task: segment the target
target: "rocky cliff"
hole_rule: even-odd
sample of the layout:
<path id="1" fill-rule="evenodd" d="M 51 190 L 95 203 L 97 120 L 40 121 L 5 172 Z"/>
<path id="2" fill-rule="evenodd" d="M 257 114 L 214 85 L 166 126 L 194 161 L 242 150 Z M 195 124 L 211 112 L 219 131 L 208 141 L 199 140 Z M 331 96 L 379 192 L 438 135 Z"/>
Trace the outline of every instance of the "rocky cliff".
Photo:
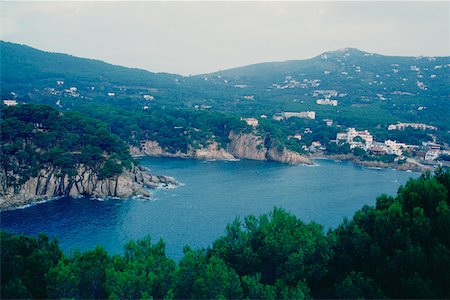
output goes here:
<path id="1" fill-rule="evenodd" d="M 237 134 L 231 131 L 229 135 L 230 142 L 228 146 L 228 152 L 232 153 L 235 157 L 239 158 L 243 158 L 255 160 L 266 160 L 268 151 L 264 144 L 264 139 L 260 136 L 255 135 L 250 133 L 243 133 Z"/>
<path id="2" fill-rule="evenodd" d="M 126 198 L 135 196 L 147 198 L 151 196 L 148 189 L 153 189 L 159 187 L 171 187 L 178 184 L 174 179 L 169 177 L 152 175 L 143 167 L 133 167 L 131 171 L 127 170 L 123 171 L 120 175 L 105 179 L 100 180 L 94 171 L 81 165 L 78 167 L 74 176 L 70 176 L 66 174 L 61 174 L 61 170 L 51 166 L 47 166 L 39 171 L 38 176 L 30 178 L 22 185 L 18 187 L 7 186 L 2 179 L 0 185 L 0 209 L 22 206 L 33 202 L 40 201 L 62 196 L 80 197 L 85 196 L 103 198 L 111 197 Z M 4 179 L 5 175 L 4 173 L 0 175 Z"/>
<path id="3" fill-rule="evenodd" d="M 171 153 L 163 150 L 161 146 L 155 141 L 146 141 L 141 144 L 141 148 L 133 147 L 130 148 L 130 153 L 134 155 L 143 155 L 163 157 L 178 157 L 183 158 L 206 159 L 229 160 L 238 158 L 242 159 L 261 160 L 261 161 L 268 160 L 291 164 L 314 164 L 309 156 L 303 155 L 289 150 L 285 148 L 281 150 L 274 147 L 265 147 L 265 138 L 261 136 L 250 133 L 234 133 L 232 130 L 229 135 L 230 141 L 225 149 L 220 147 L 218 143 L 214 142 L 203 148 L 197 149 L 190 147 L 187 152 L 183 152 Z"/>
<path id="4" fill-rule="evenodd" d="M 268 152 L 268 156 L 270 160 L 276 161 L 289 164 L 296 165 L 301 164 L 312 165 L 313 163 L 310 157 L 308 156 L 302 155 L 296 152 L 289 150 L 285 148 L 281 152 L 274 148 L 270 148 Z"/>

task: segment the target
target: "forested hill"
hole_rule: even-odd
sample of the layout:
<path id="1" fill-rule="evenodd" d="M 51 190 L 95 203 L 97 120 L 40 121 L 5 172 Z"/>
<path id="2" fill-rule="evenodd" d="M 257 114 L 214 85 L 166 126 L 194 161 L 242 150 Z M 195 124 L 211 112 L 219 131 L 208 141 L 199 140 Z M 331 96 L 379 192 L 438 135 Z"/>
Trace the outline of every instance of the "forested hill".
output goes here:
<path id="1" fill-rule="evenodd" d="M 219 237 L 208 249 L 193 249 L 187 246 L 179 263 L 166 256 L 163 240 L 155 243 L 148 237 L 138 241 L 131 241 L 125 245 L 123 255 L 109 255 L 102 246 L 83 252 L 74 251 L 69 255 L 64 255 L 56 242 L 43 235 L 37 238 L 21 236 L 0 232 L 1 258 L 1 299 L 13 298 L 136 299 L 144 298 L 197 299 L 338 299 L 387 298 L 402 299 L 407 298 L 448 299 L 450 295 L 450 173 L 439 171 L 435 175 L 425 174 L 400 188 L 396 197 L 383 195 L 377 199 L 375 207 L 367 206 L 356 212 L 352 220 L 346 220 L 337 228 L 325 233 L 322 226 L 314 222 L 306 223 L 286 211 L 277 208 L 267 214 L 237 219 L 226 227 L 225 236 Z"/>
<path id="2" fill-rule="evenodd" d="M 366 96 L 376 95 L 377 93 L 388 94 L 396 91 L 407 92 L 416 95 L 448 96 L 450 92 L 449 82 L 450 78 L 449 71 L 450 57 L 415 57 L 387 56 L 366 52 L 352 48 L 346 48 L 335 51 L 325 52 L 318 56 L 303 60 L 293 60 L 282 62 L 270 62 L 240 67 L 208 74 L 198 75 L 202 77 L 211 77 L 210 80 L 216 80 L 220 81 L 227 80 L 229 84 L 236 84 L 275 89 L 277 84 L 289 88 L 302 88 L 307 91 L 309 86 L 313 85 L 312 81 L 316 80 L 316 90 L 337 90 L 341 93 L 370 92 Z M 351 91 L 354 87 L 357 91 Z M 344 90 L 347 85 L 348 91 Z"/>
<path id="3" fill-rule="evenodd" d="M 448 123 L 448 110 L 450 90 L 450 57 L 414 57 L 384 56 L 349 48 L 325 53 L 310 59 L 258 64 L 213 73 L 187 77 L 171 74 L 157 73 L 111 65 L 97 60 L 79 58 L 64 54 L 46 52 L 21 45 L 1 41 L 1 91 L 3 99 L 14 99 L 20 102 L 41 103 L 70 109 L 82 104 L 94 104 L 141 108 L 151 105 L 191 108 L 219 111 L 236 112 L 244 116 L 270 115 L 283 111 L 315 111 L 318 119 L 332 119 L 346 126 L 374 129 L 398 122 L 420 122 L 436 126 L 444 132 L 450 130 Z M 315 101 L 326 98 L 339 101 L 337 106 L 319 105 Z"/>
<path id="4" fill-rule="evenodd" d="M 105 88 L 118 86 L 139 87 L 171 87 L 175 85 L 175 80 L 181 76 L 164 73 L 153 73 L 142 69 L 130 68 L 109 64 L 99 60 L 81 58 L 65 54 L 47 52 L 35 49 L 29 46 L 0 41 L 1 53 L 1 69 L 3 90 L 30 87 L 34 88 L 47 87 L 54 84 L 57 81 L 64 81 L 68 85 L 85 84 L 95 88 Z"/>

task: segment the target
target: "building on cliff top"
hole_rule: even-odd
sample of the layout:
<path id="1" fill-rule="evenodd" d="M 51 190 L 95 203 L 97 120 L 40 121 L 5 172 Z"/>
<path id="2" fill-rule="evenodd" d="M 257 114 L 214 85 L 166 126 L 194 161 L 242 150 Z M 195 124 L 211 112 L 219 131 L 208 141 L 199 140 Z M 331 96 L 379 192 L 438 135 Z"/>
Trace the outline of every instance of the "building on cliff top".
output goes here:
<path id="1" fill-rule="evenodd" d="M 241 117 L 240 119 L 241 121 L 245 121 L 247 124 L 248 125 L 253 127 L 257 127 L 259 124 L 258 120 L 254 118 L 245 118 Z"/>

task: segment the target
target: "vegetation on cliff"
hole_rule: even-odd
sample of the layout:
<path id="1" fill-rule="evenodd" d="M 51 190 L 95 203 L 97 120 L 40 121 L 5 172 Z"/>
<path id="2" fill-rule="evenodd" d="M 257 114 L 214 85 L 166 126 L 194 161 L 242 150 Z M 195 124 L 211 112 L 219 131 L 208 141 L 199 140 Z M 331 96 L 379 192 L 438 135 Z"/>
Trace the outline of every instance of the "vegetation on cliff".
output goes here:
<path id="1" fill-rule="evenodd" d="M 91 168 L 97 172 L 100 179 L 108 178 L 121 173 L 124 168 L 131 168 L 131 159 L 126 145 L 118 136 L 111 134 L 106 124 L 97 120 L 87 117 L 77 112 L 60 112 L 48 106 L 28 104 L 11 107 L 1 107 L 1 124 L 2 132 L 0 156 L 0 163 L 4 186 L 19 186 L 31 177 L 35 177 L 42 168 L 49 166 L 60 169 L 60 176 L 75 174 L 78 165 L 82 164 Z"/>
<path id="2" fill-rule="evenodd" d="M 196 149 L 207 146 L 215 141 L 225 150 L 230 141 L 229 136 L 231 131 L 238 133 L 252 133 L 262 136 L 267 148 L 275 145 L 281 152 L 284 147 L 295 152 L 306 153 L 302 148 L 305 143 L 297 140 L 288 138 L 289 133 L 283 124 L 275 121 L 262 119 L 259 126 L 254 130 L 243 121 L 236 114 L 215 112 L 202 110 L 165 108 L 153 105 L 147 110 L 138 109 L 133 110 L 107 106 L 81 106 L 76 109 L 86 115 L 107 123 L 112 132 L 116 134 L 129 143 L 138 145 L 140 140 L 149 140 L 156 141 L 166 151 L 172 153 L 180 152 L 187 153 L 190 147 Z"/>
<path id="3" fill-rule="evenodd" d="M 252 216 L 236 220 L 227 226 L 225 235 L 218 238 L 209 249 L 192 249 L 187 246 L 179 263 L 166 256 L 164 241 L 153 243 L 149 237 L 126 244 L 123 255 L 111 256 L 100 246 L 92 250 L 64 255 L 55 242 L 42 235 L 37 238 L 1 233 L 1 298 L 112 298 L 116 299 L 159 298 L 311 298 L 450 298 L 450 264 L 450 172 L 438 171 L 435 175 L 425 174 L 417 179 L 410 179 L 405 186 L 401 187 L 395 197 L 383 195 L 377 198 L 376 207 L 366 206 L 356 212 L 352 220 L 345 220 L 337 228 L 324 233 L 322 226 L 313 222 L 306 224 L 293 215 L 279 208 L 258 217 Z"/>

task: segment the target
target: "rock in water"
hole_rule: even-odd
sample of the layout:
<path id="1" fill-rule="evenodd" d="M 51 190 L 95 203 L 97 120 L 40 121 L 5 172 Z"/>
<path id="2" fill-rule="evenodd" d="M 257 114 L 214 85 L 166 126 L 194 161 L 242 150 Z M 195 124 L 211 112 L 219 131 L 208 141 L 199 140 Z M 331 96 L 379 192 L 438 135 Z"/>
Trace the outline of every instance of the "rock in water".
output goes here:
<path id="1" fill-rule="evenodd" d="M 135 196 L 140 197 L 147 198 L 151 196 L 149 189 L 153 189 L 159 187 L 172 187 L 178 185 L 177 181 L 170 177 L 151 175 L 146 168 L 141 166 L 137 167 L 133 166 L 131 170 L 125 170 L 119 175 L 104 179 L 98 179 L 98 175 L 90 168 L 80 165 L 77 169 L 75 175 L 62 174 L 60 169 L 49 166 L 40 170 L 38 176 L 30 178 L 23 184 L 15 187 L 6 185 L 5 174 L 1 174 L 0 187 L 0 209 L 12 208 L 61 196 L 68 196 L 76 198 L 85 196 L 89 197 L 106 198 L 110 197 L 127 198 Z"/>

